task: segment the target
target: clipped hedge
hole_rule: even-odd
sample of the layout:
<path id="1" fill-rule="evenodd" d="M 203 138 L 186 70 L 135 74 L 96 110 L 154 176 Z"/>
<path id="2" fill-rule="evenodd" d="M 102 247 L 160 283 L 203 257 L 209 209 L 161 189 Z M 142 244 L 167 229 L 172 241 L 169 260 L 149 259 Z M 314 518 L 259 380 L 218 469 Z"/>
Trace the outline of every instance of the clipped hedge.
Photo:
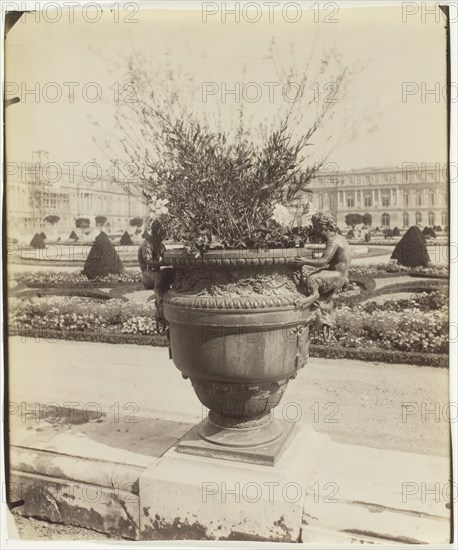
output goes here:
<path id="1" fill-rule="evenodd" d="M 424 353 L 381 349 L 376 347 L 372 348 L 347 348 L 337 345 L 328 346 L 313 344 L 310 347 L 310 356 L 335 359 L 350 359 L 363 361 L 404 364 L 413 364 L 419 366 L 426 366 L 444 368 L 448 368 L 449 362 L 449 358 L 447 354 Z"/>
<path id="2" fill-rule="evenodd" d="M 151 335 L 135 334 L 127 334 L 103 329 L 96 331 L 76 331 L 68 332 L 57 330 L 42 328 L 38 329 L 13 327 L 7 331 L 9 336 L 18 336 L 22 338 L 32 338 L 37 340 L 54 341 L 58 340 L 117 344 L 124 344 L 145 345 L 163 347 L 168 347 L 168 342 L 166 336 L 155 334 Z"/>

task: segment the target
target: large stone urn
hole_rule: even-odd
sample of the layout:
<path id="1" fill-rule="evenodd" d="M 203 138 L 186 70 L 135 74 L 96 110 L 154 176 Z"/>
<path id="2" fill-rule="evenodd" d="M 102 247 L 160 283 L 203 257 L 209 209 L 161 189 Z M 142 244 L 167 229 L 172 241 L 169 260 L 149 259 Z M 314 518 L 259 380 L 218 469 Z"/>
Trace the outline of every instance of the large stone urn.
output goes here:
<path id="1" fill-rule="evenodd" d="M 256 460 L 256 448 L 262 448 L 264 452 L 258 458 L 261 463 L 275 462 L 287 438 L 291 426 L 275 416 L 272 411 L 279 403 L 289 382 L 306 363 L 309 343 L 308 325 L 311 320 L 311 300 L 301 292 L 298 268 L 294 266 L 294 258 L 299 255 L 311 257 L 311 250 L 294 248 L 262 251 L 253 250 L 211 251 L 198 258 L 181 251 L 167 251 L 164 259 L 175 268 L 174 283 L 163 299 L 164 315 L 169 325 L 170 350 L 172 359 L 184 378 L 189 379 L 201 403 L 209 409 L 208 419 L 198 426 L 200 442 L 179 447 L 179 451 L 238 460 Z"/>

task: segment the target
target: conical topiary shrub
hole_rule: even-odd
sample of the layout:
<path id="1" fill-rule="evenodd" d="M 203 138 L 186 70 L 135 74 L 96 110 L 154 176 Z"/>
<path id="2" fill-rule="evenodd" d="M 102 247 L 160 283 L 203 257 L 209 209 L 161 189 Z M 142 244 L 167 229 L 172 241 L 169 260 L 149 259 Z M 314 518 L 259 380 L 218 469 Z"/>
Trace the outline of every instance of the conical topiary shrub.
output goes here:
<path id="1" fill-rule="evenodd" d="M 423 230 L 422 234 L 427 238 L 429 237 L 436 238 L 436 233 L 433 227 L 425 227 Z"/>
<path id="2" fill-rule="evenodd" d="M 45 232 L 41 232 L 40 235 L 43 240 L 46 240 L 47 238 L 45 234 L 43 233 Z"/>
<path id="3" fill-rule="evenodd" d="M 69 239 L 76 241 L 80 240 L 79 239 L 78 235 L 72 230 L 69 236 Z"/>
<path id="4" fill-rule="evenodd" d="M 30 243 L 30 246 L 36 249 L 44 249 L 45 247 L 45 243 L 43 238 L 40 234 L 36 233 L 32 239 Z"/>
<path id="5" fill-rule="evenodd" d="M 430 262 L 430 258 L 426 246 L 426 241 L 419 228 L 415 226 L 411 226 L 401 239 L 396 246 L 390 259 L 395 259 L 399 264 L 410 267 L 423 266 L 427 266 Z"/>
<path id="6" fill-rule="evenodd" d="M 107 235 L 102 231 L 96 238 L 87 258 L 84 267 L 83 273 L 87 278 L 91 280 L 97 277 L 101 277 L 111 274 L 119 274 L 123 272 L 123 265 L 120 259 Z"/>
<path id="7" fill-rule="evenodd" d="M 133 243 L 131 237 L 127 231 L 125 231 L 120 240 L 120 245 L 126 246 L 128 245 L 132 245 Z"/>

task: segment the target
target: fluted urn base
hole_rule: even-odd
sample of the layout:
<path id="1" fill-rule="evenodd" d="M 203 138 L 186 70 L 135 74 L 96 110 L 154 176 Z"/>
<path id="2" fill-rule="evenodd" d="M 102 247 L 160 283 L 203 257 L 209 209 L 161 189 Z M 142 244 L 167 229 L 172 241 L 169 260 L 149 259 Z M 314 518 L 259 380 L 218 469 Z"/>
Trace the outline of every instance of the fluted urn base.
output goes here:
<path id="1" fill-rule="evenodd" d="M 225 447 L 257 447 L 270 444 L 281 438 L 284 430 L 281 423 L 273 420 L 273 410 L 281 399 L 288 383 L 288 378 L 278 381 L 259 383 L 241 383 L 215 382 L 192 378 L 191 382 L 199 399 L 209 410 L 207 421 L 201 424 L 197 433 L 208 443 Z"/>

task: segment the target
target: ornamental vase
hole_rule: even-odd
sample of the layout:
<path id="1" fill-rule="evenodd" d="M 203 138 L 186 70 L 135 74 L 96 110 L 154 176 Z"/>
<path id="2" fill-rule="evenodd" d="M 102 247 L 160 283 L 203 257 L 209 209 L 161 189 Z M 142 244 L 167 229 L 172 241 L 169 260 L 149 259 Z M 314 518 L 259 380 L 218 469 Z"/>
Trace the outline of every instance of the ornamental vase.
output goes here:
<path id="1" fill-rule="evenodd" d="M 169 326 L 169 341 L 171 357 L 185 379 L 189 379 L 201 403 L 209 409 L 208 421 L 200 428 L 200 436 L 212 444 L 245 447 L 265 445 L 282 437 L 282 424 L 271 421 L 271 412 L 279 403 L 289 382 L 306 363 L 308 355 L 312 300 L 302 292 L 299 269 L 293 264 L 296 256 L 311 257 L 311 250 L 294 248 L 265 250 L 221 250 L 208 252 L 202 257 L 196 257 L 181 251 L 167 251 L 164 260 L 173 267 L 175 274 L 172 287 L 163 297 L 164 316 Z"/>

